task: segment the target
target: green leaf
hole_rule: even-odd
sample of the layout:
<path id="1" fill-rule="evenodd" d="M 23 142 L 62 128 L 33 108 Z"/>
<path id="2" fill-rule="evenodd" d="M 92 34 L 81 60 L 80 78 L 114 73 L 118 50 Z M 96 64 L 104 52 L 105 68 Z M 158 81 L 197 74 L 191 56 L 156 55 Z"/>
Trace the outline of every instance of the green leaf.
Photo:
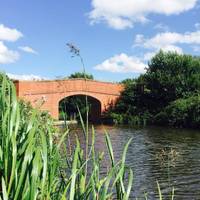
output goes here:
<path id="1" fill-rule="evenodd" d="M 74 200 L 75 191 L 76 187 L 75 185 L 76 181 L 77 169 L 78 158 L 78 154 L 80 150 L 80 148 L 78 140 L 77 141 L 76 145 L 77 144 L 74 155 L 72 167 L 71 174 L 72 178 L 71 183 L 70 194 L 69 198 L 70 196 L 70 200 Z"/>
<path id="2" fill-rule="evenodd" d="M 157 185 L 159 197 L 160 200 L 164 199 L 162 197 L 162 195 L 160 187 L 158 180 L 157 182 Z"/>
<path id="3" fill-rule="evenodd" d="M 113 150 L 109 135 L 106 133 L 106 142 L 109 153 L 110 158 L 113 168 L 114 166 L 114 157 Z"/>
<path id="4" fill-rule="evenodd" d="M 7 194 L 5 182 L 3 176 L 2 179 L 2 190 L 3 196 L 3 200 L 8 200 L 8 194 Z"/>

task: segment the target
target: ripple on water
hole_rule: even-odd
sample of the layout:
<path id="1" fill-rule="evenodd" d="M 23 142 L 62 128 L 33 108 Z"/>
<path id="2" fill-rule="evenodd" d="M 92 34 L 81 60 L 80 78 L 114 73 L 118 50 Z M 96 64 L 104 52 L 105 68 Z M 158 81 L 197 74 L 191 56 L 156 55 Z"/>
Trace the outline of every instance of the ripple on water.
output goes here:
<path id="1" fill-rule="evenodd" d="M 96 151 L 106 151 L 105 139 L 103 134 L 105 128 L 110 135 L 116 159 L 119 159 L 122 154 L 124 145 L 125 145 L 129 138 L 133 137 L 133 140 L 129 147 L 127 154 L 126 163 L 134 170 L 134 183 L 131 195 L 132 198 L 139 197 L 144 198 L 144 193 L 147 192 L 149 200 L 154 200 L 158 198 L 158 195 L 156 182 L 158 179 L 162 191 L 167 200 L 173 186 L 175 189 L 175 200 L 200 200 L 200 134 L 198 131 L 190 130 L 163 128 L 156 127 L 140 128 L 115 127 L 111 126 L 95 126 L 96 134 Z M 109 162 L 108 155 L 105 154 L 106 158 L 103 163 L 102 173 L 105 174 Z M 172 150 L 176 150 L 175 156 L 170 157 L 166 156 L 163 150 L 168 153 Z M 83 137 L 83 134 L 79 133 L 79 138 Z"/>

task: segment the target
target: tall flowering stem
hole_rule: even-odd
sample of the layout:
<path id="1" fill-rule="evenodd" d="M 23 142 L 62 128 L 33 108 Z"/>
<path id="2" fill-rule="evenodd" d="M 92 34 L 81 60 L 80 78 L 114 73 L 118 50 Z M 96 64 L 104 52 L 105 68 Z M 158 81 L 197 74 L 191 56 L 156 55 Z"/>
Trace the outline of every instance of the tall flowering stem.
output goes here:
<path id="1" fill-rule="evenodd" d="M 78 47 L 71 43 L 67 43 L 66 45 L 67 45 L 69 49 L 71 54 L 72 54 L 72 57 L 78 57 L 80 60 L 82 67 L 84 76 L 85 84 L 86 87 L 85 88 L 87 93 L 87 80 L 85 66 L 84 61 L 80 53 L 80 49 Z M 89 156 L 88 153 L 89 144 L 88 143 L 89 124 L 88 120 L 89 116 L 88 118 L 89 111 L 88 98 L 86 93 L 85 98 L 86 114 L 86 128 L 84 128 L 84 133 L 86 141 L 85 151 L 86 159 L 87 160 Z M 86 182 L 87 170 L 87 163 L 86 161 L 85 170 L 85 180 Z M 82 118 L 81 115 L 80 117 Z"/>
<path id="2" fill-rule="evenodd" d="M 79 57 L 83 68 L 83 70 L 85 81 L 86 79 L 86 75 L 85 71 L 86 73 L 85 66 L 85 65 L 82 57 L 80 53 L 80 49 L 75 46 L 75 45 L 71 43 L 69 43 L 65 44 L 69 47 L 70 51 L 71 54 L 72 52 L 72 57 L 76 57 L 75 56 Z"/>

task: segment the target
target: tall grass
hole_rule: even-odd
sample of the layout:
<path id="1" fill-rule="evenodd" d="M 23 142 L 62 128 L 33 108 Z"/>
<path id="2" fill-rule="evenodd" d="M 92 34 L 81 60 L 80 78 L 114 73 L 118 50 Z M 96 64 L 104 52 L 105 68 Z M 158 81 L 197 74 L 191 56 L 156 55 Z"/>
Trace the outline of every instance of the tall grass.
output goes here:
<path id="1" fill-rule="evenodd" d="M 15 88 L 12 82 L 4 75 L 0 81 L 0 170 L 0 199 L 5 200 L 10 199 L 17 200 L 28 199 L 26 200 L 45 199 L 67 199 L 71 200 L 76 199 L 100 199 L 100 200 L 117 198 L 118 199 L 128 199 L 130 194 L 132 184 L 133 176 L 132 170 L 125 166 L 125 159 L 128 146 L 130 141 L 126 144 L 121 160 L 117 162 L 115 161 L 111 143 L 108 134 L 106 136 L 106 141 L 111 161 L 111 163 L 105 176 L 102 176 L 100 171 L 102 159 L 102 155 L 95 152 L 95 132 L 92 128 L 92 143 L 88 148 L 87 157 L 85 151 L 81 147 L 79 139 L 77 137 L 75 148 L 67 159 L 66 165 L 62 162 L 61 155 L 61 148 L 65 143 L 66 136 L 69 132 L 69 128 L 58 140 L 54 140 L 54 134 L 48 124 L 41 126 L 41 120 L 37 117 L 40 115 L 36 109 L 32 109 L 29 117 L 25 117 L 25 115 L 22 111 L 19 103 L 16 97 Z M 91 162 L 91 171 L 86 170 L 87 163 Z M 125 178 L 128 174 L 128 182 L 126 183 Z M 88 133 L 88 128 L 83 127 L 84 130 Z M 62 165 L 67 166 L 64 170 Z"/>
<path id="2" fill-rule="evenodd" d="M 53 145 L 53 136 L 47 125 L 46 127 L 46 131 L 41 127 L 41 123 L 38 117 L 38 110 L 32 110 L 30 118 L 25 119 L 23 114 L 22 114 L 20 105 L 16 97 L 15 88 L 11 81 L 8 80 L 4 74 L 0 84 L 0 163 L 0 198 L 5 200 L 8 199 L 15 199 L 13 200 L 22 199 L 55 199 L 55 193 L 57 193 L 59 188 L 61 188 L 62 182 L 59 177 L 59 172 L 58 168 L 59 164 L 59 148 L 63 138 L 59 142 L 57 146 Z"/>
<path id="3" fill-rule="evenodd" d="M 52 120 L 47 118 L 45 121 L 42 120 L 40 112 L 36 109 L 29 108 L 28 114 L 23 104 L 19 103 L 16 97 L 15 88 L 12 82 L 3 74 L 0 78 L 0 200 L 34 200 L 38 199 L 45 200 L 85 200 L 89 199 L 100 200 L 113 199 L 128 200 L 130 197 L 133 179 L 133 172 L 125 163 L 126 155 L 131 139 L 127 142 L 124 148 L 121 160 L 116 161 L 109 136 L 106 132 L 105 140 L 110 160 L 106 175 L 101 175 L 101 169 L 103 157 L 103 153 L 96 152 L 95 147 L 95 131 L 92 126 L 92 136 L 91 144 L 88 143 L 88 129 L 81 119 L 83 131 L 86 136 L 87 152 L 81 147 L 78 137 L 76 137 L 75 146 L 74 150 L 67 152 L 66 157 L 62 157 L 62 152 L 66 142 L 66 137 L 69 133 L 69 129 L 57 137 L 55 137 L 55 131 L 52 127 Z M 163 200 L 159 184 L 158 185 L 159 198 Z M 174 190 L 172 190 L 172 199 L 174 199 Z M 90 170 L 87 169 L 89 164 Z M 66 163 L 62 162 L 66 159 Z"/>

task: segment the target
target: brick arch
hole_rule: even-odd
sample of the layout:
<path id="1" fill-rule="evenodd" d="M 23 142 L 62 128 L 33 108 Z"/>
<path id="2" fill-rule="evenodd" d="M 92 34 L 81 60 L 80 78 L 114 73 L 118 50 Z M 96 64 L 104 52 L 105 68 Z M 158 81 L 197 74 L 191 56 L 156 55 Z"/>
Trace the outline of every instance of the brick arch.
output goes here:
<path id="1" fill-rule="evenodd" d="M 101 108 L 101 113 L 102 113 L 107 109 L 108 105 L 112 104 L 113 102 L 113 98 L 109 99 L 108 96 L 100 94 L 93 93 L 89 92 L 81 91 L 76 91 L 72 92 L 60 93 L 61 94 L 57 95 L 56 101 L 55 99 L 55 104 L 58 105 L 56 110 L 53 111 L 53 116 L 59 116 L 59 102 L 64 98 L 70 97 L 71 96 L 82 95 L 86 95 L 92 97 L 100 102 Z"/>
<path id="2" fill-rule="evenodd" d="M 40 108 L 41 110 L 45 110 L 49 111 L 53 118 L 58 119 L 59 112 L 58 111 L 58 107 L 59 101 L 65 97 L 69 96 L 78 95 L 87 95 L 93 97 L 101 102 L 101 114 L 108 108 L 110 104 L 115 104 L 116 100 L 119 98 L 120 94 L 124 89 L 123 85 L 114 83 L 104 82 L 89 80 L 85 81 L 84 79 L 69 79 L 67 80 L 63 80 L 41 81 L 14 81 L 18 97 L 30 102 L 35 107 L 40 100 L 44 101 Z"/>
<path id="3" fill-rule="evenodd" d="M 101 105 L 101 107 L 103 107 L 103 103 L 104 103 L 102 98 L 98 97 L 98 96 L 91 93 L 89 93 L 81 91 L 82 92 L 76 91 L 78 92 L 72 92 L 65 94 L 60 95 L 58 98 L 57 102 L 59 105 L 59 102 L 65 98 L 75 96 L 81 95 L 91 97 L 99 101 Z"/>
<path id="4" fill-rule="evenodd" d="M 91 105 L 91 109 L 89 111 L 89 120 L 93 122 L 99 122 L 101 115 L 103 106 L 103 102 L 102 99 L 97 98 L 94 94 L 90 94 L 90 95 L 85 92 L 73 92 L 73 94 L 67 94 L 67 96 L 63 94 L 64 95 L 60 95 L 63 96 L 58 100 L 57 105 L 58 103 L 58 116 L 60 111 L 59 108 L 60 102 L 65 99 L 69 97 L 83 96 L 83 97 L 87 96 L 88 98 L 88 102 L 90 102 L 91 104 L 90 100 L 92 99 L 92 101 L 93 101 Z"/>

